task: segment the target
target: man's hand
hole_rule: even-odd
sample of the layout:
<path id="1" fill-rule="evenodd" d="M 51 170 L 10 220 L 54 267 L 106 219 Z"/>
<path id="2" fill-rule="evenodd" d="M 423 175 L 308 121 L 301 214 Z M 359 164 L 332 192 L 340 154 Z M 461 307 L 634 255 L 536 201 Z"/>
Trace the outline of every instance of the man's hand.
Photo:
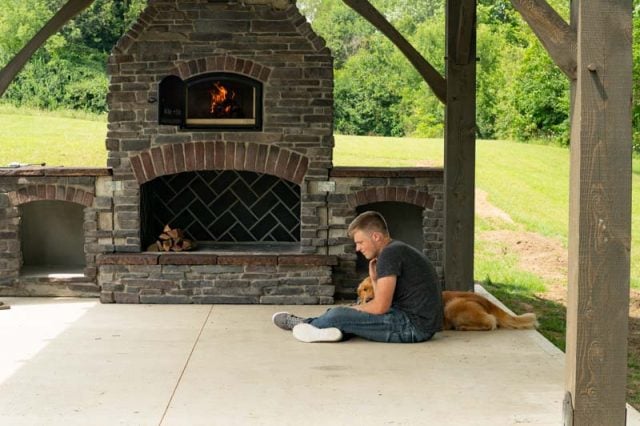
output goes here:
<path id="1" fill-rule="evenodd" d="M 376 270 L 377 262 L 377 258 L 375 258 L 369 261 L 369 276 L 373 283 L 375 289 L 375 283 L 377 280 L 377 268 Z"/>

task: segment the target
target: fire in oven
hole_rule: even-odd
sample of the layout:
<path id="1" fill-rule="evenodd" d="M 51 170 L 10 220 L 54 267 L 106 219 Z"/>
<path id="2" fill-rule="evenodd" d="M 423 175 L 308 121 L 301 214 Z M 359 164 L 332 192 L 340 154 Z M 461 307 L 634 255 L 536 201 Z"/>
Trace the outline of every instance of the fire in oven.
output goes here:
<path id="1" fill-rule="evenodd" d="M 262 130 L 262 84 L 258 81 L 242 75 L 227 73 L 209 73 L 184 80 L 176 76 L 165 77 L 160 83 L 159 90 L 159 124 L 180 125 L 178 126 L 189 129 L 248 130 Z"/>

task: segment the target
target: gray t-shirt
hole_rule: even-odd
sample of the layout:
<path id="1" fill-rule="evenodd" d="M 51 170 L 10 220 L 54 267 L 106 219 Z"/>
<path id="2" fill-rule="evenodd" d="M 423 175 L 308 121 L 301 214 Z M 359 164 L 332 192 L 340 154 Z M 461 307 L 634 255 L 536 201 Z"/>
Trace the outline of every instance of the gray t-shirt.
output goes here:
<path id="1" fill-rule="evenodd" d="M 376 269 L 378 278 L 395 275 L 397 279 L 391 307 L 405 312 L 414 326 L 419 330 L 428 333 L 436 332 L 442 330 L 443 316 L 443 308 L 441 286 L 434 267 L 424 255 L 414 248 L 401 241 L 392 240 L 382 251 L 378 257 Z"/>

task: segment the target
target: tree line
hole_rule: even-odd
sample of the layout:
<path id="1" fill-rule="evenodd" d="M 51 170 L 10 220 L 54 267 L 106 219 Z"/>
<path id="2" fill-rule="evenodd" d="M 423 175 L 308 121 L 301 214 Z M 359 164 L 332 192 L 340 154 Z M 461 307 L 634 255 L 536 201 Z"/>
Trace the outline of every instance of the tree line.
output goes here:
<path id="1" fill-rule="evenodd" d="M 2 100 L 17 105 L 51 110 L 60 109 L 74 109 L 97 113 L 105 112 L 108 83 L 106 72 L 106 62 L 111 49 L 145 6 L 147 0 L 95 0 L 91 6 L 62 28 L 60 32 L 48 40 L 36 53 L 9 87 Z M 0 16 L 0 67 L 5 65 L 61 7 L 68 0 L 0 0 L 3 12 Z"/>
<path id="2" fill-rule="evenodd" d="M 335 83 L 335 131 L 344 134 L 428 137 L 442 137 L 444 125 L 444 108 L 403 55 L 383 35 L 340 0 L 297 0 L 298 7 L 306 15 L 315 31 L 324 38 L 334 57 Z M 569 83 L 508 0 L 478 0 L 477 81 L 477 136 L 486 139 L 546 140 L 565 145 L 569 143 Z M 106 111 L 107 78 L 104 67 L 111 49 L 145 6 L 147 0 L 96 0 L 89 9 L 68 24 L 39 50 L 5 93 L 3 101 L 45 109 L 77 109 L 100 113 Z M 445 37 L 444 0 L 371 0 L 374 4 L 432 65 L 444 75 Z M 0 0 L 6 4 L 0 17 L 0 67 L 5 64 L 67 0 Z M 634 0 L 633 40 L 634 70 L 634 96 L 640 93 L 640 0 Z M 633 96 L 634 151 L 640 152 L 640 102 Z M 567 20 L 569 12 L 569 0 L 547 0 Z"/>

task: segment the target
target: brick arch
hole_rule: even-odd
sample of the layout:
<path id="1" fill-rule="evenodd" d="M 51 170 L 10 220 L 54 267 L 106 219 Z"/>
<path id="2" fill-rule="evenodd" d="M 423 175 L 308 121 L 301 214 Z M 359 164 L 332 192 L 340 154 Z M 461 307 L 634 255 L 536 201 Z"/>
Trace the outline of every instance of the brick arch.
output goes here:
<path id="1" fill-rule="evenodd" d="M 309 161 L 307 157 L 289 150 L 270 145 L 254 143 L 242 143 L 218 141 L 214 142 L 197 142 L 173 144 L 166 144 L 159 147 L 155 147 L 130 157 L 131 166 L 136 179 L 140 185 L 160 176 L 190 171 L 207 170 L 227 170 L 250 171 L 273 175 L 300 185 L 308 169 Z"/>
<path id="2" fill-rule="evenodd" d="M 347 196 L 347 202 L 351 208 L 355 208 L 361 205 L 369 204 L 379 202 L 402 202 L 415 205 L 427 209 L 433 209 L 435 198 L 426 191 L 416 190 L 408 187 L 388 186 L 382 187 L 372 187 L 358 191 Z"/>
<path id="3" fill-rule="evenodd" d="M 239 58 L 229 54 L 222 54 L 186 61 L 178 64 L 170 73 L 178 76 L 184 80 L 190 77 L 209 72 L 230 72 L 247 76 L 258 80 L 264 83 L 268 80 L 271 73 L 271 69 L 252 60 Z"/>
<path id="4" fill-rule="evenodd" d="M 13 206 L 17 206 L 23 204 L 35 201 L 43 201 L 48 200 L 65 201 L 80 204 L 86 207 L 92 206 L 95 195 L 82 189 L 71 186 L 44 184 L 39 185 L 28 185 L 20 188 L 16 191 L 9 192 L 8 197 Z"/>

